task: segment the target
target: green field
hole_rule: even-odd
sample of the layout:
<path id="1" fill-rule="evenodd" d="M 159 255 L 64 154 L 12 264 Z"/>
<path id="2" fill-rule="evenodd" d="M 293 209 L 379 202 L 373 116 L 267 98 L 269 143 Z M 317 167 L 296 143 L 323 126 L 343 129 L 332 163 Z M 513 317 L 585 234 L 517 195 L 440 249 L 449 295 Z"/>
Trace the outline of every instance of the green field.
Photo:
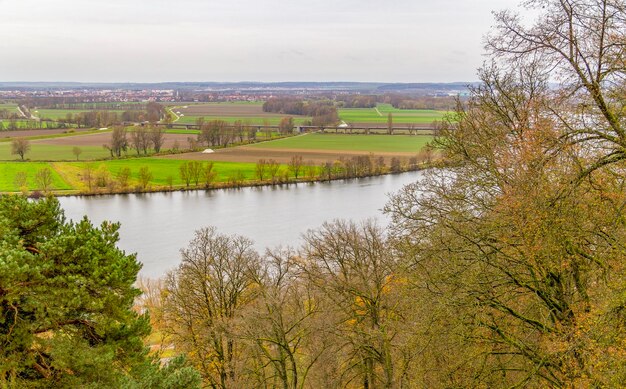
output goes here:
<path id="1" fill-rule="evenodd" d="M 11 103 L 0 103 L 0 110 L 16 110 L 17 113 L 17 104 Z"/>
<path id="2" fill-rule="evenodd" d="M 187 161 L 172 159 L 146 158 L 134 158 L 136 159 L 114 160 L 89 163 L 96 169 L 104 165 L 114 176 L 124 167 L 130 168 L 131 172 L 131 176 L 134 180 L 138 180 L 139 169 L 143 167 L 148 167 L 153 175 L 151 185 L 166 186 L 168 177 L 172 177 L 174 186 L 183 186 L 184 184 L 180 177 L 180 165 Z M 216 178 L 216 182 L 223 182 L 228 181 L 229 177 L 240 171 L 246 179 L 253 179 L 256 164 L 252 163 L 222 162 L 214 162 L 214 170 L 217 174 Z M 83 169 L 87 163 L 63 163 L 76 168 Z"/>
<path id="3" fill-rule="evenodd" d="M 393 122 L 397 124 L 429 124 L 436 120 L 441 120 L 447 112 L 443 111 L 427 110 L 405 110 L 393 108 L 390 104 L 378 104 L 376 108 L 349 108 L 339 109 L 338 112 L 340 119 L 348 123 L 361 123 L 386 124 L 388 114 L 391 113 Z"/>
<path id="4" fill-rule="evenodd" d="M 417 136 L 401 135 L 353 135 L 331 134 L 321 134 L 314 133 L 310 134 L 255 144 L 248 146 L 250 147 L 272 149 L 293 149 L 316 150 L 342 150 L 372 152 L 417 152 L 423 148 L 428 142 L 432 140 L 432 136 L 421 135 Z"/>
<path id="5" fill-rule="evenodd" d="M 59 190 L 68 190 L 73 188 L 68 183 L 64 181 L 56 171 L 52 167 L 51 163 L 29 162 L 0 162 L 0 192 L 14 192 L 22 190 L 15 183 L 15 179 L 18 172 L 22 172 L 26 173 L 27 179 L 27 186 L 29 190 L 34 190 L 39 189 L 35 182 L 35 177 L 38 171 L 44 168 L 49 168 L 52 172 L 52 189 Z"/>
<path id="6" fill-rule="evenodd" d="M 34 120 L 19 119 L 14 121 L 16 129 L 25 129 L 42 128 L 44 129 L 49 128 L 53 129 L 55 128 L 59 128 L 59 124 L 52 122 L 45 122 L 47 121 L 38 122 Z M 12 121 L 7 119 L 3 120 L 0 120 L 0 131 L 14 129 L 11 126 Z"/>
<path id="7" fill-rule="evenodd" d="M 35 116 L 41 119 L 46 119 L 57 120 L 66 118 L 67 114 L 76 115 L 81 113 L 93 111 L 91 110 L 78 110 L 56 109 L 38 109 L 38 110 L 30 112 Z M 115 113 L 119 116 L 126 111 L 122 110 L 105 110 L 111 113 Z"/>
<path id="8" fill-rule="evenodd" d="M 60 161 L 65 160 L 69 161 L 76 160 L 76 156 L 72 152 L 74 146 L 68 145 L 50 145 L 31 142 L 31 150 L 25 154 L 25 159 L 33 161 Z M 110 157 L 109 151 L 100 146 L 80 146 L 81 151 L 79 159 L 100 159 Z M 15 160 L 19 160 L 19 155 L 11 155 L 11 142 L 2 142 L 0 145 L 0 160 L 8 161 Z"/>
<path id="9" fill-rule="evenodd" d="M 111 178 L 115 179 L 117 173 L 124 167 L 128 167 L 131 171 L 131 178 L 129 184 L 131 188 L 138 184 L 139 170 L 143 167 L 147 167 L 152 175 L 149 186 L 158 187 L 167 187 L 170 176 L 174 187 L 185 187 L 185 183 L 180 177 L 180 165 L 187 161 L 181 160 L 157 158 L 134 158 L 132 159 L 112 160 L 88 162 L 54 162 L 50 163 L 38 162 L 0 162 L 0 192 L 16 192 L 21 190 L 15 184 L 15 178 L 18 172 L 23 172 L 27 173 L 28 190 L 34 190 L 41 189 L 36 184 L 34 179 L 37 172 L 45 167 L 50 168 L 53 174 L 53 180 L 52 189 L 58 191 L 83 191 L 87 189 L 85 183 L 80 179 L 88 165 L 95 176 L 102 168 L 109 172 Z M 216 175 L 215 183 L 227 182 L 234 176 L 240 174 L 244 180 L 254 180 L 256 163 L 214 162 L 214 171 Z M 286 166 L 282 166 L 282 170 L 286 171 Z"/>
<path id="10" fill-rule="evenodd" d="M 279 124 L 282 118 L 291 115 L 286 115 L 274 117 L 246 117 L 228 116 L 210 115 L 212 116 L 205 115 L 201 116 L 182 116 L 175 122 L 182 124 L 196 124 L 197 118 L 203 117 L 205 121 L 218 120 L 223 120 L 232 125 L 237 120 L 254 125 L 263 125 L 265 121 L 269 121 L 269 125 L 275 126 Z M 305 123 L 303 122 L 310 120 L 309 118 L 294 118 L 294 125 L 300 125 Z"/>

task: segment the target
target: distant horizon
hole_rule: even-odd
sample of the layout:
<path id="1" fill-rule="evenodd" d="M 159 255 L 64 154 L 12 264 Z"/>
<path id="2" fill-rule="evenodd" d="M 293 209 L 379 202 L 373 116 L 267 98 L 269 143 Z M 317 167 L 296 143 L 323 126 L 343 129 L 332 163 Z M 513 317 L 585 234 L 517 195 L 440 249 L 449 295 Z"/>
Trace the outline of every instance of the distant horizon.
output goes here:
<path id="1" fill-rule="evenodd" d="M 47 80 L 30 81 L 24 80 L 10 81 L 0 80 L 0 84 L 105 84 L 162 84 L 244 84 L 248 83 L 253 84 L 287 84 L 291 83 L 298 84 L 379 84 L 415 84 L 419 85 L 438 84 L 456 84 L 475 83 L 480 81 L 477 79 L 472 81 L 465 80 L 463 81 L 372 81 L 350 81 L 342 80 L 338 81 L 330 80 L 318 80 L 314 81 L 298 80 L 274 81 L 255 81 L 251 80 L 229 81 L 216 81 L 212 80 L 196 81 L 176 81 L 172 80 L 166 81 L 79 81 L 57 80 L 53 81 Z"/>

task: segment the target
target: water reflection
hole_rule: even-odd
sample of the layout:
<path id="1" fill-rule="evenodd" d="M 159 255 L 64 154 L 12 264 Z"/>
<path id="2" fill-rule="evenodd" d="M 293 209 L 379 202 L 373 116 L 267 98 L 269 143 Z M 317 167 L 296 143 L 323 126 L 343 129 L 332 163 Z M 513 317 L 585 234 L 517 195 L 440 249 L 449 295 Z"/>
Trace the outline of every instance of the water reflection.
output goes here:
<path id="1" fill-rule="evenodd" d="M 222 233 L 243 235 L 253 239 L 258 250 L 281 245 L 298 245 L 301 241 L 301 234 L 312 228 L 316 228 L 326 221 L 338 218 L 360 220 L 372 217 L 386 223 L 387 221 L 380 211 L 387 201 L 389 193 L 397 191 L 404 185 L 414 181 L 420 176 L 419 171 L 401 174 L 352 180 L 282 186 L 202 191 L 97 196 L 93 197 L 66 197 L 60 199 L 67 217 L 75 220 L 87 215 L 96 225 L 105 220 L 119 221 L 122 225 L 120 247 L 128 252 L 136 252 L 140 261 L 144 264 L 141 274 L 150 277 L 159 277 L 179 263 L 179 249 L 186 246 L 196 229 L 213 224 Z"/>

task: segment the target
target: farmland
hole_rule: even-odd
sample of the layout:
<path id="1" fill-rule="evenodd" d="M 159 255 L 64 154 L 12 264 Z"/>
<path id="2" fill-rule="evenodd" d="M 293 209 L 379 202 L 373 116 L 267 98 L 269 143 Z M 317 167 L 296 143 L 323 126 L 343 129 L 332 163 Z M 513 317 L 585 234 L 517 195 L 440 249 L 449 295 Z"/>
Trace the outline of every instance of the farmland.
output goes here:
<path id="1" fill-rule="evenodd" d="M 0 131 L 4 130 L 15 129 L 26 129 L 41 128 L 45 129 L 49 128 L 52 129 L 60 127 L 57 123 L 52 122 L 40 121 L 25 119 L 9 120 L 5 119 L 0 121 Z"/>
<path id="2" fill-rule="evenodd" d="M 358 124 L 386 124 L 388 119 L 388 114 L 392 113 L 392 119 L 394 124 L 430 124 L 434 121 L 442 119 L 446 113 L 445 111 L 425 110 L 407 110 L 394 108 L 389 104 L 378 104 L 376 108 L 343 108 L 338 110 L 340 119 L 347 123 Z"/>
<path id="3" fill-rule="evenodd" d="M 419 136 L 397 135 L 392 136 L 380 135 L 349 135 L 319 134 L 314 133 L 306 135 L 293 137 L 273 141 L 254 144 L 247 147 L 262 149 L 290 149 L 313 150 L 341 150 L 365 152 L 411 152 L 416 153 L 426 145 L 426 143 L 432 139 L 430 136 Z"/>
<path id="4" fill-rule="evenodd" d="M 423 148 L 433 138 L 429 136 L 379 135 L 339 135 L 314 133 L 243 146 L 216 150 L 213 154 L 191 153 L 168 156 L 164 158 L 242 162 L 255 162 L 261 159 L 273 159 L 281 163 L 289 163 L 292 157 L 299 156 L 308 164 L 317 164 L 349 157 L 368 154 L 382 157 L 389 163 L 393 157 L 406 159 L 420 155 L 423 159 Z"/>
<path id="5" fill-rule="evenodd" d="M 103 171 L 107 171 L 109 183 L 113 181 L 122 168 L 126 167 L 130 169 L 130 176 L 129 187 L 133 187 L 138 184 L 140 168 L 147 168 L 152 177 L 149 181 L 149 186 L 167 187 L 171 178 L 173 187 L 184 187 L 184 183 L 180 176 L 180 165 L 186 161 L 178 160 L 154 158 L 134 158 L 136 159 L 111 160 L 92 162 L 0 162 L 0 192 L 15 192 L 21 189 L 15 183 L 18 172 L 26 173 L 29 190 L 41 189 L 36 182 L 34 178 L 38 171 L 45 168 L 51 169 L 53 178 L 51 188 L 56 191 L 69 192 L 85 191 L 87 187 L 83 179 L 86 170 L 89 169 L 95 177 Z M 226 182 L 239 175 L 241 179 L 253 179 L 255 164 L 249 163 L 215 162 L 214 169 L 216 176 L 215 183 L 221 183 Z"/>
<path id="6" fill-rule="evenodd" d="M 186 124 L 194 124 L 198 118 L 203 117 L 207 120 L 223 120 L 230 123 L 239 120 L 259 125 L 267 121 L 271 125 L 277 125 L 284 116 L 291 116 L 287 115 L 265 112 L 263 111 L 261 102 L 240 102 L 236 103 L 207 103 L 170 107 L 171 111 L 175 114 L 174 119 L 178 116 L 177 123 Z M 311 118 L 303 116 L 294 116 L 293 115 L 295 124 L 301 124 Z"/>
<path id="7" fill-rule="evenodd" d="M 63 120 L 69 115 L 76 115 L 82 113 L 92 111 L 89 110 L 63 109 L 39 109 L 31 112 L 33 115 L 41 119 L 59 120 Z M 107 110 L 107 112 L 114 113 L 121 115 L 125 110 Z"/>
<path id="8" fill-rule="evenodd" d="M 197 131 L 181 130 L 167 130 L 163 145 L 164 155 L 140 155 L 133 149 L 129 148 L 120 159 L 110 159 L 112 153 L 102 146 L 111 142 L 111 131 L 84 130 L 75 132 L 55 130 L 32 130 L 28 131 L 5 131 L 6 135 L 27 137 L 30 141 L 30 148 L 25 156 L 26 162 L 19 161 L 19 157 L 12 154 L 10 138 L 0 139 L 0 162 L 2 177 L 0 192 L 41 189 L 35 179 L 37 172 L 47 167 L 53 172 L 50 188 L 59 193 L 79 193 L 93 190 L 103 192 L 120 190 L 173 189 L 187 187 L 180 174 L 180 166 L 187 161 L 215 162 L 215 184 L 227 183 L 238 185 L 254 180 L 256 164 L 259 160 L 273 160 L 282 165 L 279 176 L 283 181 L 294 177 L 288 171 L 287 166 L 295 156 L 301 157 L 305 165 L 321 166 L 329 162 L 335 163 L 366 155 L 389 167 L 396 160 L 406 161 L 427 158 L 422 149 L 432 137 L 424 135 L 358 135 L 314 133 L 233 147 L 218 148 L 212 153 L 190 152 L 179 154 L 166 154 L 173 148 L 197 147 Z M 98 174 L 107 183 L 94 187 L 85 180 L 85 174 Z M 122 186 L 117 183 L 117 175 L 125 168 L 131 169 L 128 182 Z M 140 185 L 140 168 L 151 173 L 146 185 Z M 26 183 L 18 184 L 15 179 L 19 171 L 20 176 L 27 175 Z M 80 149 L 79 155 L 74 154 L 76 147 Z M 263 139 L 263 133 L 259 133 L 257 139 Z"/>

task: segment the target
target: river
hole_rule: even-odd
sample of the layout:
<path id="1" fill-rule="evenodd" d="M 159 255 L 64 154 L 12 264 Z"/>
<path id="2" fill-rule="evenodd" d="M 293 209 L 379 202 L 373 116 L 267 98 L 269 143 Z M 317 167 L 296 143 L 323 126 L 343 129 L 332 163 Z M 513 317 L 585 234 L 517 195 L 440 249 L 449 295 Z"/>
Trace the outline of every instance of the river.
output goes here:
<path id="1" fill-rule="evenodd" d="M 97 225 L 106 220 L 121 222 L 119 247 L 129 253 L 137 253 L 138 260 L 144 264 L 139 275 L 151 278 L 161 277 L 170 269 L 175 268 L 180 260 L 179 250 L 187 245 L 195 230 L 205 226 L 216 226 L 219 233 L 244 235 L 254 240 L 256 248 L 262 253 L 267 247 L 282 245 L 298 246 L 302 241 L 300 236 L 309 229 L 317 228 L 325 221 L 340 219 L 362 220 L 373 217 L 385 225 L 389 220 L 380 212 L 391 194 L 405 185 L 416 180 L 422 175 L 419 171 L 402 174 L 318 183 L 303 183 L 298 185 L 161 193 L 63 197 L 59 199 L 67 217 L 76 221 L 86 215 Z"/>

